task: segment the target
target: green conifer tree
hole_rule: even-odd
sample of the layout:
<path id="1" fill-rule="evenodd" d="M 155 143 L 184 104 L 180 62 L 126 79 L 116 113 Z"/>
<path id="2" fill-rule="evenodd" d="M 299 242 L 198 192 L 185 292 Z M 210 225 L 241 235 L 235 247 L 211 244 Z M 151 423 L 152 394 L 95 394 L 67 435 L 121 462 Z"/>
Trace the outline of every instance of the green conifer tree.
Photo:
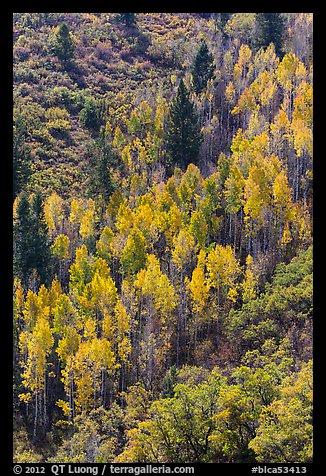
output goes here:
<path id="1" fill-rule="evenodd" d="M 91 156 L 89 174 L 89 190 L 91 194 L 100 195 L 107 201 L 114 190 L 114 184 L 113 184 L 111 167 L 117 165 L 117 158 L 105 136 L 105 128 L 102 126 L 99 137 L 91 148 Z"/>
<path id="2" fill-rule="evenodd" d="M 59 28 L 56 34 L 55 41 L 54 49 L 56 54 L 61 61 L 66 62 L 72 59 L 74 52 L 74 48 L 75 48 L 73 40 L 67 24 L 66 23 L 62 23 Z"/>
<path id="3" fill-rule="evenodd" d="M 189 163 L 197 163 L 200 145 L 202 141 L 202 136 L 198 121 L 198 117 L 195 110 L 194 105 L 191 101 L 189 92 L 186 88 L 182 79 L 178 88 L 177 94 L 170 108 L 165 135 L 165 142 L 166 146 L 168 163 L 177 165 L 185 169 Z"/>
<path id="4" fill-rule="evenodd" d="M 126 26 L 135 26 L 136 22 L 136 14 L 134 13 L 120 13 L 119 16 L 119 20 L 123 22 Z"/>
<path id="5" fill-rule="evenodd" d="M 213 55 L 209 52 L 208 47 L 205 41 L 202 42 L 195 58 L 191 70 L 192 74 L 192 78 L 193 88 L 196 93 L 199 94 L 204 90 L 206 86 L 208 81 L 213 78 L 214 74 L 214 60 Z"/>
<path id="6" fill-rule="evenodd" d="M 91 130 L 98 130 L 100 126 L 102 121 L 101 116 L 101 111 L 97 100 L 92 97 L 87 97 L 85 100 L 84 106 L 81 110 L 79 114 L 79 118 L 82 125 Z"/>
<path id="7" fill-rule="evenodd" d="M 263 48 L 267 48 L 271 42 L 275 47 L 275 51 L 278 56 L 282 56 L 283 42 L 285 30 L 285 23 L 284 18 L 281 13 L 257 13 L 256 19 L 257 23 L 257 31 L 255 45 L 256 49 Z"/>
<path id="8" fill-rule="evenodd" d="M 30 231 L 32 227 L 32 220 L 30 206 L 27 194 L 22 192 L 17 206 L 16 215 L 14 219 L 13 230 L 13 243 L 14 247 L 13 252 L 13 267 L 14 275 L 21 279 L 23 285 L 27 285 L 29 274 L 32 268 L 31 245 L 31 240 Z"/>
<path id="9" fill-rule="evenodd" d="M 50 249 L 48 233 L 48 228 L 45 220 L 43 198 L 41 193 L 38 189 L 33 197 L 31 205 L 31 211 L 32 225 L 30 231 L 30 237 L 31 247 L 30 251 L 31 259 L 31 267 L 36 270 L 41 281 L 42 284 L 48 281 L 48 274 L 51 254 Z"/>
<path id="10" fill-rule="evenodd" d="M 28 181 L 28 179 L 31 173 L 30 167 L 30 163 L 31 159 L 29 149 L 25 143 L 24 132 L 24 127 L 21 118 L 18 118 L 14 127 L 13 136 L 13 199 L 23 190 Z"/>

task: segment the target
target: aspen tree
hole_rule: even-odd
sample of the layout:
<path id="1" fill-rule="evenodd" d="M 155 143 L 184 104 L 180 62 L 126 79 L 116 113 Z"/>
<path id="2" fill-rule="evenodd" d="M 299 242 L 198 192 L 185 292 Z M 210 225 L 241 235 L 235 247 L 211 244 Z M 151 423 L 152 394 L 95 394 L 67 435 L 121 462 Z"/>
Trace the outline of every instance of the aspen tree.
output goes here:
<path id="1" fill-rule="evenodd" d="M 45 307 L 36 322 L 33 330 L 29 333 L 25 333 L 21 335 L 20 345 L 22 352 L 26 352 L 26 359 L 21 363 L 23 370 L 22 376 L 23 380 L 23 385 L 28 392 L 20 395 L 21 400 L 27 402 L 34 399 L 34 421 L 33 436 L 34 440 L 39 436 L 39 432 L 41 428 L 44 435 L 47 425 L 47 368 L 48 364 L 47 359 L 52 349 L 54 342 L 52 332 L 49 322 L 50 307 Z"/>
<path id="2" fill-rule="evenodd" d="M 216 296 L 216 317 L 216 341 L 219 342 L 219 332 L 220 334 L 219 323 L 222 320 L 220 316 L 223 312 L 228 304 L 232 304 L 236 301 L 238 293 L 238 286 L 237 282 L 240 272 L 240 268 L 239 263 L 234 254 L 231 247 L 229 246 L 216 245 L 207 255 L 207 267 L 211 289 L 213 289 Z"/>
<path id="3" fill-rule="evenodd" d="M 209 293 L 210 287 L 210 283 L 205 272 L 205 268 L 206 254 L 202 249 L 198 256 L 198 261 L 197 265 L 192 274 L 192 278 L 187 284 L 188 287 L 191 293 L 191 297 L 192 305 L 195 315 L 194 342 L 194 351 L 196 351 L 198 333 L 198 329 L 205 321 L 205 313 L 208 303 Z"/>
<path id="4" fill-rule="evenodd" d="M 44 214 L 47 225 L 51 236 L 54 236 L 63 232 L 63 228 L 64 216 L 63 207 L 64 201 L 56 192 L 52 192 L 44 201 Z"/>
<path id="5" fill-rule="evenodd" d="M 183 347 L 187 340 L 188 327 L 187 322 L 187 312 L 185 309 L 185 285 L 184 278 L 192 262 L 195 249 L 195 244 L 193 236 L 188 232 L 182 229 L 174 239 L 174 246 L 172 252 L 172 262 L 174 262 L 176 266 L 178 275 L 179 301 L 179 305 L 177 321 L 177 339 L 176 360 L 176 364 L 179 365 L 179 358 L 180 346 Z M 184 334 L 184 337 L 181 335 Z"/>

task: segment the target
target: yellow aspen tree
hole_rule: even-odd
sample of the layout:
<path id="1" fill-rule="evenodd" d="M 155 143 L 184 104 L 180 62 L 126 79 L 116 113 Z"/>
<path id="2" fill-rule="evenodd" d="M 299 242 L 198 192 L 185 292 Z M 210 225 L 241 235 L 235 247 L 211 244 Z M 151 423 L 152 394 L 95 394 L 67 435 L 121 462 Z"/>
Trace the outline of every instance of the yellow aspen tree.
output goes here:
<path id="1" fill-rule="evenodd" d="M 48 364 L 47 359 L 52 349 L 54 341 L 49 321 L 50 307 L 45 307 L 42 312 L 41 316 L 37 320 L 32 332 L 22 334 L 20 344 L 22 353 L 26 353 L 26 360 L 21 362 L 23 370 L 22 377 L 22 382 L 28 393 L 20 394 L 19 398 L 26 403 L 33 399 L 34 401 L 34 426 L 33 435 L 34 439 L 38 436 L 40 428 L 45 434 L 47 423 L 47 370 Z"/>
<path id="2" fill-rule="evenodd" d="M 75 414 L 74 389 L 75 356 L 78 350 L 81 340 L 81 336 L 74 326 L 64 326 L 62 333 L 63 337 L 58 342 L 56 352 L 63 365 L 61 372 L 61 381 L 64 385 L 65 394 L 68 400 L 64 401 L 60 399 L 57 401 L 57 405 L 63 410 L 65 416 L 67 416 L 70 422 L 74 420 Z"/>
<path id="3" fill-rule="evenodd" d="M 267 179 L 265 166 L 257 161 L 256 160 L 250 169 L 248 177 L 245 181 L 244 196 L 244 206 L 246 229 L 249 244 L 248 249 L 249 253 L 252 245 L 255 259 L 256 249 L 257 244 L 256 239 L 256 235 L 265 222 L 265 213 L 266 209 L 270 204 L 270 198 L 271 190 Z"/>
<path id="4" fill-rule="evenodd" d="M 24 321 L 25 329 L 31 332 L 42 313 L 42 309 L 37 294 L 28 289 L 25 301 L 25 305 L 23 310 L 22 315 Z"/>
<path id="5" fill-rule="evenodd" d="M 158 311 L 164 323 L 166 322 L 168 315 L 176 306 L 176 298 L 174 289 L 169 279 L 161 270 L 159 260 L 153 255 L 148 255 L 147 264 L 146 268 L 142 270 L 138 273 L 134 282 L 136 288 L 140 289 L 141 293 L 144 297 L 148 297 L 152 298 L 156 311 Z"/>
<path id="6" fill-rule="evenodd" d="M 90 206 L 84 213 L 81 219 L 80 224 L 80 229 L 79 231 L 80 235 L 83 239 L 87 239 L 91 238 L 94 235 L 95 231 L 95 227 L 94 229 L 95 224 L 98 219 L 98 217 L 96 214 L 94 201 L 90 199 L 89 202 L 89 206 Z"/>
<path id="7" fill-rule="evenodd" d="M 191 212 L 195 207 L 196 198 L 200 195 L 203 185 L 203 179 L 200 172 L 199 168 L 192 163 L 188 165 L 187 169 L 183 175 L 179 186 L 177 189 L 177 193 L 179 198 L 181 202 L 181 209 L 186 212 Z"/>
<path id="8" fill-rule="evenodd" d="M 187 272 L 192 263 L 195 252 L 195 242 L 193 237 L 187 230 L 181 229 L 178 235 L 174 239 L 174 246 L 172 250 L 172 262 L 175 263 L 177 272 L 177 282 L 179 298 L 178 314 L 177 319 L 177 339 L 176 360 L 178 366 L 179 360 L 179 356 L 182 336 L 186 343 L 188 331 L 188 317 L 185 308 L 185 284 L 184 279 Z"/>
<path id="9" fill-rule="evenodd" d="M 176 265 L 177 268 L 182 274 L 187 267 L 191 264 L 192 258 L 194 251 L 195 242 L 193 237 L 187 230 L 181 229 L 177 236 L 174 237 L 173 243 L 172 256 L 172 260 Z"/>
<path id="10" fill-rule="evenodd" d="M 286 173 L 283 169 L 276 177 L 273 184 L 273 196 L 275 205 L 276 213 L 276 217 L 278 224 L 278 243 L 279 255 L 282 259 L 284 236 L 284 234 L 288 228 L 289 223 L 293 215 L 292 206 L 292 190 L 289 185 Z"/>
<path id="11" fill-rule="evenodd" d="M 17 318 L 18 323 L 17 324 L 19 329 L 20 327 L 19 322 L 22 318 L 23 316 L 23 312 L 25 305 L 25 296 L 24 289 L 21 282 L 18 278 L 15 278 L 14 283 L 14 307 Z"/>
<path id="12" fill-rule="evenodd" d="M 113 231 L 114 224 L 119 211 L 119 209 L 122 203 L 127 204 L 127 200 L 122 194 L 120 190 L 121 189 L 118 189 L 114 191 L 110 197 L 109 202 L 106 209 L 105 215 L 104 219 L 107 221 L 109 228 L 110 226 Z"/>
<path id="13" fill-rule="evenodd" d="M 237 64 L 242 68 L 242 75 L 244 78 L 245 74 L 244 68 L 250 64 L 252 56 L 252 52 L 248 45 L 244 44 L 243 43 L 240 47 L 239 51 L 238 60 Z"/>
<path id="14" fill-rule="evenodd" d="M 236 106 L 232 109 L 231 113 L 232 115 L 236 115 L 240 113 L 240 112 L 244 113 L 249 112 L 247 111 L 252 112 L 256 110 L 260 107 L 257 103 L 255 97 L 255 96 L 251 88 L 246 88 L 241 95 Z"/>
<path id="15" fill-rule="evenodd" d="M 113 141 L 112 143 L 114 147 L 115 147 L 119 150 L 122 150 L 123 146 L 125 145 L 126 139 L 124 135 L 119 126 L 117 126 L 115 130 Z"/>
<path id="16" fill-rule="evenodd" d="M 250 302 L 252 300 L 256 298 L 258 290 L 258 282 L 259 276 L 257 268 L 254 263 L 252 256 L 248 255 L 246 259 L 246 265 L 243 282 L 241 283 L 242 291 L 242 299 L 244 303 Z"/>
<path id="17" fill-rule="evenodd" d="M 217 244 L 208 254 L 207 259 L 207 270 L 208 270 L 211 287 L 216 289 L 218 294 L 218 301 L 221 303 L 227 300 L 234 302 L 237 295 L 237 279 L 240 273 L 240 268 L 239 263 L 235 256 L 234 252 L 230 246 L 225 247 Z"/>
<path id="18" fill-rule="evenodd" d="M 98 308 L 103 314 L 104 309 L 111 309 L 115 305 L 118 295 L 116 286 L 111 276 L 107 276 L 105 277 L 96 272 L 90 284 L 91 285 L 94 297 L 94 309 Z"/>
<path id="19" fill-rule="evenodd" d="M 63 209 L 64 200 L 55 192 L 52 192 L 44 201 L 44 216 L 48 227 L 49 233 L 53 236 L 59 233 L 62 233 L 64 216 Z"/>
<path id="20" fill-rule="evenodd" d="M 97 318 L 103 315 L 105 309 L 109 310 L 113 308 L 117 299 L 117 289 L 113 280 L 110 274 L 110 270 L 105 261 L 99 258 L 94 265 L 95 269 L 96 263 L 98 268 L 94 270 L 94 274 L 90 282 L 85 285 L 83 292 L 79 297 L 79 303 L 86 314 L 91 313 Z M 102 270 L 100 269 L 100 265 L 102 266 Z"/>
<path id="21" fill-rule="evenodd" d="M 131 145 L 127 144 L 123 149 L 121 153 L 121 158 L 124 165 L 130 174 L 134 172 L 132 155 L 131 154 Z"/>
<path id="22" fill-rule="evenodd" d="M 127 202 L 122 202 L 119 207 L 118 212 L 116 217 L 116 221 L 115 225 L 118 232 L 125 235 L 126 236 L 129 234 L 133 224 L 133 212 L 129 206 Z"/>
<path id="23" fill-rule="evenodd" d="M 110 262 L 111 254 L 111 248 L 112 240 L 114 236 L 114 234 L 111 228 L 107 226 L 105 226 L 102 231 L 98 241 L 96 243 L 96 247 L 98 256 L 105 260 L 108 264 Z"/>
<path id="24" fill-rule="evenodd" d="M 207 222 L 206 217 L 202 210 L 195 210 L 191 216 L 189 227 L 189 231 L 195 239 L 196 244 L 196 248 L 199 250 L 205 246 L 207 242 L 208 238 L 208 232 L 209 228 Z"/>
<path id="25" fill-rule="evenodd" d="M 238 287 L 237 280 L 240 274 L 240 266 L 231 247 L 226 245 L 226 247 L 217 244 L 208 254 L 207 259 L 207 268 L 209 276 L 211 290 L 213 289 L 215 296 L 215 304 L 216 336 L 216 340 L 219 341 L 219 327 L 220 317 L 226 310 L 228 306 L 236 301 L 238 294 Z"/>
<path id="26" fill-rule="evenodd" d="M 130 332 L 130 317 L 127 312 L 125 307 L 119 299 L 114 309 L 114 313 L 116 324 L 116 339 L 118 344 L 117 351 L 117 355 L 120 360 L 125 363 L 129 361 L 129 355 L 131 351 Z"/>
<path id="27" fill-rule="evenodd" d="M 236 215 L 240 210 L 242 205 L 245 181 L 240 170 L 238 166 L 233 163 L 230 168 L 229 176 L 227 178 L 224 185 L 224 194 L 226 202 L 225 211 L 230 215 L 229 222 L 229 240 L 231 243 L 232 231 L 232 218 L 234 223 L 234 229 L 233 233 L 234 239 L 234 245 L 236 242 L 236 233 L 237 229 L 236 224 Z"/>
<path id="28" fill-rule="evenodd" d="M 292 120 L 294 101 L 293 102 L 295 88 L 302 80 L 306 79 L 306 70 L 304 66 L 300 61 L 295 55 L 294 53 L 288 53 L 284 55 L 282 60 L 278 66 L 276 72 L 277 79 L 283 90 L 285 94 L 284 93 L 283 107 L 286 111 L 288 115 L 290 121 Z"/>
<path id="29" fill-rule="evenodd" d="M 291 124 L 289 137 L 296 154 L 294 167 L 295 169 L 294 173 L 295 177 L 294 182 L 295 200 L 297 201 L 302 191 L 304 181 L 302 180 L 303 176 L 311 171 L 312 167 L 313 145 L 313 100 L 312 85 L 307 83 L 306 81 L 302 81 L 294 91 L 293 110 L 293 115 Z"/>
<path id="30" fill-rule="evenodd" d="M 53 329 L 56 334 L 62 335 L 64 331 L 67 327 L 71 327 L 78 326 L 78 319 L 76 319 L 76 310 L 73 305 L 68 295 L 62 293 L 58 298 L 52 311 L 53 317 Z"/>
<path id="31" fill-rule="evenodd" d="M 145 266 L 147 257 L 146 250 L 146 241 L 143 234 L 139 229 L 135 227 L 131 231 L 129 235 L 125 246 L 122 252 L 121 260 L 122 270 L 125 273 L 130 276 L 134 276 L 141 269 Z"/>
<path id="32" fill-rule="evenodd" d="M 76 411 L 81 412 L 99 406 L 103 403 L 104 385 L 104 373 L 112 371 L 114 364 L 114 357 L 110 342 L 104 339 L 103 340 L 95 337 L 81 343 L 76 354 L 75 363 L 74 379 L 76 386 L 75 403 Z"/>
<path id="33" fill-rule="evenodd" d="M 154 368 L 156 368 L 157 373 L 156 377 L 162 376 L 162 372 L 170 345 L 170 340 L 173 330 L 172 313 L 177 304 L 177 298 L 174 288 L 169 279 L 161 270 L 159 260 L 153 255 L 148 255 L 146 268 L 139 271 L 134 282 L 140 304 L 142 310 L 139 314 L 139 333 L 146 339 L 143 342 L 145 346 L 151 341 L 152 343 L 146 358 L 146 379 L 151 384 L 153 377 Z"/>
<path id="34" fill-rule="evenodd" d="M 272 147 L 272 151 L 278 156 L 279 156 L 281 159 L 285 151 L 286 145 L 289 138 L 290 128 L 290 122 L 286 113 L 284 110 L 280 109 L 274 118 L 274 121 L 270 125 L 270 143 Z"/>
<path id="35" fill-rule="evenodd" d="M 227 86 L 225 92 L 225 96 L 226 100 L 230 105 L 230 107 L 234 107 L 236 99 L 236 91 L 234 87 L 234 85 L 232 81 L 230 81 Z"/>
<path id="36" fill-rule="evenodd" d="M 187 286 L 190 291 L 191 295 L 192 308 L 194 312 L 195 316 L 194 337 L 194 350 L 196 351 L 198 333 L 198 329 L 205 321 L 205 315 L 208 302 L 210 287 L 210 283 L 206 275 L 205 271 L 206 257 L 206 253 L 201 249 L 198 256 L 198 261 L 197 265 L 192 274 L 192 277 L 190 281 L 188 281 Z"/>
<path id="37" fill-rule="evenodd" d="M 136 209 L 134 215 L 134 226 L 138 228 L 142 233 L 148 244 L 149 245 L 156 241 L 157 237 L 157 233 L 155 216 L 157 212 L 156 212 L 154 204 L 149 196 L 147 200 L 147 195 L 143 195 Z"/>
<path id="38" fill-rule="evenodd" d="M 163 138 L 164 132 L 164 125 L 169 109 L 167 101 L 163 98 L 161 98 L 157 107 L 156 106 L 154 121 L 154 132 L 157 137 L 162 138 Z"/>
<path id="39" fill-rule="evenodd" d="M 62 287 L 56 275 L 53 280 L 49 289 L 49 304 L 51 308 L 51 309 L 55 306 L 57 301 L 62 294 Z"/>
<path id="40" fill-rule="evenodd" d="M 253 66 L 258 75 L 262 73 L 262 72 L 266 70 L 271 72 L 276 70 L 280 62 L 278 57 L 275 52 L 275 47 L 272 42 L 266 49 L 261 48 L 255 55 L 253 62 Z"/>
<path id="41" fill-rule="evenodd" d="M 56 237 L 55 241 L 51 247 L 53 254 L 58 257 L 59 263 L 59 280 L 61 281 L 64 277 L 66 270 L 66 265 L 70 255 L 69 251 L 70 247 L 70 240 L 68 236 L 64 234 L 61 234 Z"/>
<path id="42" fill-rule="evenodd" d="M 173 246 L 173 240 L 175 236 L 179 233 L 183 225 L 184 214 L 180 209 L 174 202 L 167 213 L 167 222 L 169 226 L 168 227 L 165 232 L 166 239 L 169 246 Z"/>
<path id="43" fill-rule="evenodd" d="M 130 356 L 132 348 L 131 345 L 131 333 L 130 316 L 127 312 L 126 308 L 122 302 L 118 300 L 111 319 L 107 315 L 106 328 L 107 335 L 112 334 L 112 345 L 114 345 L 116 362 L 119 362 L 120 372 L 120 387 L 122 391 L 125 386 L 126 374 L 130 365 Z"/>
<path id="44" fill-rule="evenodd" d="M 74 399 L 76 412 L 81 412 L 88 410 L 92 407 L 93 385 L 92 359 L 90 341 L 85 341 L 80 344 L 74 360 L 74 379 L 76 390 Z"/>
<path id="45" fill-rule="evenodd" d="M 88 253 L 87 247 L 84 243 L 81 247 L 76 249 L 76 253 L 75 262 L 71 266 L 69 270 L 70 274 L 70 290 L 77 295 L 81 295 L 87 282 L 91 281 L 91 274 L 92 266 L 91 268 L 92 261 Z"/>
<path id="46" fill-rule="evenodd" d="M 74 224 L 78 226 L 79 225 L 84 213 L 84 204 L 83 199 L 79 198 L 77 199 L 73 199 L 71 202 L 69 219 L 70 223 Z"/>

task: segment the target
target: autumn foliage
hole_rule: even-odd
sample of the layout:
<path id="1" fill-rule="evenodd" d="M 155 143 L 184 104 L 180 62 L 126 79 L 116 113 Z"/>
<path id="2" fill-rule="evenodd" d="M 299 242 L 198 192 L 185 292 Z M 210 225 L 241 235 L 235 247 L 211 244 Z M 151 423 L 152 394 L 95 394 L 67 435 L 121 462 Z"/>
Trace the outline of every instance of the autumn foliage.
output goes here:
<path id="1" fill-rule="evenodd" d="M 311 14 L 83 13 L 18 13 L 14 15 L 14 369 L 15 461 L 20 462 L 297 462 L 312 462 L 312 136 L 313 118 Z M 282 23 L 273 37 L 274 16 L 282 15 Z"/>

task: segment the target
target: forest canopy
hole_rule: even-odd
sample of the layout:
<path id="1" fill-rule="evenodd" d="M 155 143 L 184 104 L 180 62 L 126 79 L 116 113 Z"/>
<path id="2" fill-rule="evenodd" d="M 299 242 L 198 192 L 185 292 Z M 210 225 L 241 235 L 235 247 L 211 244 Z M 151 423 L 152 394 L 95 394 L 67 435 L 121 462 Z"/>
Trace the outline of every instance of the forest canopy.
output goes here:
<path id="1" fill-rule="evenodd" d="M 312 344 L 313 252 L 312 221 L 313 174 L 313 38 L 311 13 L 15 13 L 13 18 L 14 98 L 13 162 L 14 318 L 14 461 L 20 463 L 108 462 L 209 463 L 312 463 Z"/>

